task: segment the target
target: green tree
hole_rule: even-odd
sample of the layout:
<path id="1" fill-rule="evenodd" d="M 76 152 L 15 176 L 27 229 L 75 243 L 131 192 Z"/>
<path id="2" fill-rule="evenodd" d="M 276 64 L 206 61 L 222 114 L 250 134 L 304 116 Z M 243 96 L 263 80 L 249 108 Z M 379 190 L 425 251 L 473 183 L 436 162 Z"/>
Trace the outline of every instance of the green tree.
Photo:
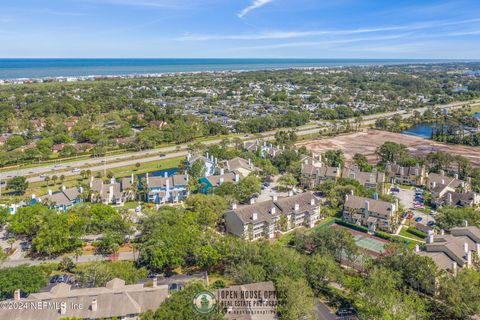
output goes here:
<path id="1" fill-rule="evenodd" d="M 279 319 L 286 320 L 294 320 L 303 319 L 307 320 L 311 319 L 315 319 L 314 311 L 314 295 L 311 289 L 305 280 L 303 279 L 294 280 L 287 277 L 280 277 L 275 285 L 277 291 L 280 298 L 279 305 L 277 309 L 279 315 Z"/>
<path id="2" fill-rule="evenodd" d="M 471 269 L 463 269 L 454 277 L 448 277 L 442 278 L 440 289 L 440 297 L 444 300 L 446 308 L 451 318 L 460 319 L 468 319 L 480 313 L 480 296 L 479 292 L 480 284 L 480 273 Z"/>
<path id="3" fill-rule="evenodd" d="M 42 288 L 48 284 L 48 277 L 42 270 L 40 267 L 23 265 L 17 267 L 7 268 L 0 269 L 0 298 L 1 300 L 12 298 L 15 290 L 20 289 L 24 293 L 29 294 L 27 293 L 38 292 Z"/>
<path id="4" fill-rule="evenodd" d="M 185 202 L 187 208 L 197 214 L 197 220 L 199 224 L 205 227 L 214 227 L 216 223 L 220 220 L 222 216 L 228 207 L 226 201 L 221 197 L 217 195 L 211 195 L 195 194 L 187 198 Z"/>
<path id="5" fill-rule="evenodd" d="M 375 268 L 369 273 L 367 278 L 355 296 L 355 304 L 362 318 L 375 320 L 390 319 L 407 319 L 411 318 L 422 319 L 427 319 L 428 315 L 425 303 L 415 292 L 406 290 L 402 287 L 395 272 L 384 268 Z"/>
<path id="6" fill-rule="evenodd" d="M 290 173 L 282 175 L 279 179 L 278 182 L 278 183 L 281 188 L 285 190 L 292 190 L 298 183 L 298 182 L 294 175 Z"/>
<path id="7" fill-rule="evenodd" d="M 28 187 L 28 183 L 25 177 L 21 176 L 17 176 L 7 180 L 7 189 L 13 190 L 15 192 L 19 194 L 24 194 Z"/>

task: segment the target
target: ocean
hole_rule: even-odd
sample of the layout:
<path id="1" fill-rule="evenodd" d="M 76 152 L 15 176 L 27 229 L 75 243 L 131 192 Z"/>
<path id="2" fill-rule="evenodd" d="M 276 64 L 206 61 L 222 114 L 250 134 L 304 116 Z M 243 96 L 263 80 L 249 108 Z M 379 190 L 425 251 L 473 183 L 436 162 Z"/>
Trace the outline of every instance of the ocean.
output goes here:
<path id="1" fill-rule="evenodd" d="M 416 64 L 443 62 L 451 62 L 451 60 L 418 60 L 396 59 L 0 59 L 0 79 L 6 79 L 70 77 L 138 75 L 182 72 L 219 71 L 242 70 L 263 70 L 296 68 L 371 65 Z"/>

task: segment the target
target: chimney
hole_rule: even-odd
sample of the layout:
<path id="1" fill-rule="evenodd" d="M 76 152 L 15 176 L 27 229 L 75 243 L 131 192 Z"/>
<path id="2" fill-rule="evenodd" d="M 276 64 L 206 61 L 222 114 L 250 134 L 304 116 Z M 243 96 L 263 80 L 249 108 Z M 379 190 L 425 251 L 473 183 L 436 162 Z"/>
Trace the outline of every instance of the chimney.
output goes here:
<path id="1" fill-rule="evenodd" d="M 443 176 L 445 175 L 445 171 L 444 170 L 440 170 L 440 175 Z"/>
<path id="2" fill-rule="evenodd" d="M 434 237 L 433 230 L 430 230 L 428 233 L 428 242 L 426 242 L 430 244 L 434 243 Z"/>
<path id="3" fill-rule="evenodd" d="M 480 243 L 476 243 L 476 247 L 477 255 L 478 256 L 480 257 Z"/>
<path id="4" fill-rule="evenodd" d="M 457 263 L 456 261 L 452 261 L 452 272 L 455 276 L 457 272 Z"/>
<path id="5" fill-rule="evenodd" d="M 458 173 L 455 173 L 454 176 L 455 179 L 459 179 L 459 177 Z"/>
<path id="6" fill-rule="evenodd" d="M 224 177 L 222 174 L 219 179 L 219 183 L 220 185 L 224 183 Z"/>
<path id="7" fill-rule="evenodd" d="M 294 205 L 294 210 L 297 211 L 299 210 L 299 205 L 300 204 L 296 203 Z"/>
<path id="8" fill-rule="evenodd" d="M 275 203 L 278 199 L 278 196 L 277 195 L 273 195 L 272 198 L 272 199 Z"/>
<path id="9" fill-rule="evenodd" d="M 116 182 L 114 177 L 112 177 L 110 181 L 111 184 L 114 184 Z"/>
<path id="10" fill-rule="evenodd" d="M 415 170 L 415 176 L 418 176 L 419 174 L 419 170 L 417 167 Z"/>
<path id="11" fill-rule="evenodd" d="M 467 177 L 467 183 L 470 184 L 471 184 L 471 177 Z"/>
<path id="12" fill-rule="evenodd" d="M 149 173 L 147 172 L 145 177 L 146 179 L 146 183 L 148 186 L 149 182 Z"/>
<path id="13" fill-rule="evenodd" d="M 156 288 L 158 283 L 158 281 L 157 277 L 154 277 L 152 281 L 152 288 Z"/>
<path id="14" fill-rule="evenodd" d="M 449 193 L 447 195 L 447 202 L 450 206 L 451 205 L 453 201 L 452 199 L 452 195 L 453 194 Z"/>
<path id="15" fill-rule="evenodd" d="M 220 175 L 222 175 L 222 177 L 225 173 L 223 168 L 221 169 L 220 170 Z"/>
<path id="16" fill-rule="evenodd" d="M 467 267 L 471 267 L 472 265 L 472 253 L 473 252 L 469 251 L 466 256 L 467 263 Z"/>
<path id="17" fill-rule="evenodd" d="M 36 195 L 34 194 L 32 194 L 31 198 L 34 199 L 36 199 Z"/>
<path id="18" fill-rule="evenodd" d="M 14 292 L 13 296 L 13 300 L 17 301 L 21 299 L 21 293 L 20 289 L 16 289 Z"/>
<path id="19" fill-rule="evenodd" d="M 349 198 L 349 196 L 347 193 L 345 196 L 345 202 L 347 202 Z"/>
<path id="20" fill-rule="evenodd" d="M 442 186 L 443 185 L 445 185 L 445 180 L 443 178 L 441 181 Z"/>
<path id="21" fill-rule="evenodd" d="M 93 180 L 94 180 L 93 176 L 90 176 L 90 180 L 89 185 L 91 189 L 93 186 Z"/>
<path id="22" fill-rule="evenodd" d="M 289 198 L 290 197 L 293 196 L 293 191 L 290 190 L 288 193 Z"/>
<path id="23" fill-rule="evenodd" d="M 419 252 L 420 250 L 420 248 L 418 244 L 416 244 L 415 247 L 415 252 Z"/>
<path id="24" fill-rule="evenodd" d="M 274 215 L 276 214 L 276 207 L 272 207 L 270 211 L 271 214 Z"/>
<path id="25" fill-rule="evenodd" d="M 48 189 L 48 195 L 50 195 L 50 197 L 53 193 L 51 189 Z"/>
<path id="26" fill-rule="evenodd" d="M 463 246 L 465 254 L 467 254 L 469 251 L 469 246 L 467 242 L 466 243 L 465 241 Z"/>
<path id="27" fill-rule="evenodd" d="M 61 187 L 62 192 L 66 190 L 66 188 L 63 184 Z"/>
<path id="28" fill-rule="evenodd" d="M 240 181 L 240 177 L 239 174 L 235 174 L 235 182 L 239 182 Z"/>
<path id="29" fill-rule="evenodd" d="M 432 188 L 435 188 L 436 187 L 436 183 L 434 180 L 432 183 Z"/>
<path id="30" fill-rule="evenodd" d="M 255 204 L 255 198 L 251 198 L 250 201 L 251 206 L 253 204 Z"/>
<path id="31" fill-rule="evenodd" d="M 113 189 L 113 185 L 110 185 L 109 188 L 109 193 L 108 198 L 110 203 L 111 202 L 113 198 L 113 191 L 114 193 Z"/>
<path id="32" fill-rule="evenodd" d="M 315 205 L 315 198 L 312 197 L 310 201 L 310 205 L 313 206 Z"/>
<path id="33" fill-rule="evenodd" d="M 98 308 L 98 306 L 97 299 L 95 298 L 93 298 L 91 304 L 91 311 L 96 312 Z"/>
<path id="34" fill-rule="evenodd" d="M 443 235 L 441 236 L 445 235 L 445 233 L 444 229 L 441 229 L 440 231 L 440 235 Z"/>
<path id="35" fill-rule="evenodd" d="M 462 227 L 468 227 L 468 221 L 467 220 L 463 220 L 462 223 Z"/>
<path id="36" fill-rule="evenodd" d="M 134 182 L 134 174 L 133 173 L 131 174 L 130 183 L 133 184 Z"/>
<path id="37" fill-rule="evenodd" d="M 168 178 L 168 171 L 165 171 L 164 174 L 164 178 Z"/>
<path id="38" fill-rule="evenodd" d="M 206 152 L 206 157 L 208 161 L 210 159 L 209 154 L 209 152 Z"/>
<path id="39" fill-rule="evenodd" d="M 366 211 L 369 211 L 369 202 L 367 199 L 364 204 L 364 207 Z"/>
<path id="40" fill-rule="evenodd" d="M 253 214 L 252 212 L 252 220 L 255 221 L 257 220 L 258 216 L 258 214 L 254 212 Z"/>
<path id="41" fill-rule="evenodd" d="M 81 185 L 79 188 L 79 192 L 81 195 L 84 191 L 84 189 Z"/>
<path id="42" fill-rule="evenodd" d="M 379 195 L 376 191 L 374 194 L 374 200 L 378 200 L 379 199 Z"/>
<path id="43" fill-rule="evenodd" d="M 252 163 L 250 158 L 249 157 L 248 162 L 249 167 L 252 167 Z"/>
<path id="44" fill-rule="evenodd" d="M 237 208 L 237 204 L 236 203 L 232 203 L 232 210 L 236 210 Z"/>

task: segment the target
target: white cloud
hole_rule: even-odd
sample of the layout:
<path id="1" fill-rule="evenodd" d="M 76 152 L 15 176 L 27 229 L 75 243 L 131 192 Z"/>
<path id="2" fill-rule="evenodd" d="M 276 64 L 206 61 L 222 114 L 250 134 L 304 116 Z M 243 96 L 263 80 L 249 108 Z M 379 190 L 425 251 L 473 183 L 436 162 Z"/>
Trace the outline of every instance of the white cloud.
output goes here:
<path id="1" fill-rule="evenodd" d="M 239 18 L 242 18 L 250 12 L 261 7 L 262 7 L 267 4 L 272 2 L 274 0 L 254 0 L 250 5 L 242 10 L 238 15 Z"/>
<path id="2" fill-rule="evenodd" d="M 475 30 L 473 31 L 456 32 L 449 33 L 448 35 L 451 36 L 461 36 L 476 35 L 480 35 L 480 30 Z"/>
<path id="3" fill-rule="evenodd" d="M 214 34 L 207 35 L 195 34 L 186 34 L 176 40 L 189 41 L 229 40 L 264 40 L 287 39 L 303 37 L 308 37 L 334 35 L 348 35 L 372 33 L 377 33 L 395 31 L 410 31 L 437 28 L 480 22 L 480 19 L 468 19 L 470 20 L 448 21 L 450 22 L 440 21 L 436 21 L 404 25 L 372 27 L 368 28 L 319 30 L 295 31 L 270 31 L 257 33 L 243 34 L 228 34 L 224 35 Z"/>

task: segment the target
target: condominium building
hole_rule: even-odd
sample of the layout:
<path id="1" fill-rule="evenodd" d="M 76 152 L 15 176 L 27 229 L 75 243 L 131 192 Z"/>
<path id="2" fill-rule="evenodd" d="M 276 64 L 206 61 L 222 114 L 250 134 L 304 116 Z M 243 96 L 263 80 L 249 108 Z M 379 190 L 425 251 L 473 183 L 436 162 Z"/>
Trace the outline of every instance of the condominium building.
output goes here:
<path id="1" fill-rule="evenodd" d="M 344 219 L 349 222 L 367 227 L 371 231 L 381 230 L 392 233 L 395 231 L 399 223 L 399 214 L 398 201 L 395 203 L 386 202 L 378 199 L 377 193 L 373 199 L 351 195 L 345 195 L 345 200 L 343 214 Z"/>
<path id="2" fill-rule="evenodd" d="M 279 199 L 275 197 L 271 200 L 255 203 L 253 200 L 251 204 L 242 206 L 233 205 L 231 210 L 225 213 L 225 220 L 227 232 L 247 240 L 256 240 L 262 238 L 273 238 L 276 232 L 285 232 L 301 226 L 312 228 L 317 221 L 321 219 L 320 210 L 320 201 L 311 192 L 307 192 L 297 195 L 293 195 Z"/>

